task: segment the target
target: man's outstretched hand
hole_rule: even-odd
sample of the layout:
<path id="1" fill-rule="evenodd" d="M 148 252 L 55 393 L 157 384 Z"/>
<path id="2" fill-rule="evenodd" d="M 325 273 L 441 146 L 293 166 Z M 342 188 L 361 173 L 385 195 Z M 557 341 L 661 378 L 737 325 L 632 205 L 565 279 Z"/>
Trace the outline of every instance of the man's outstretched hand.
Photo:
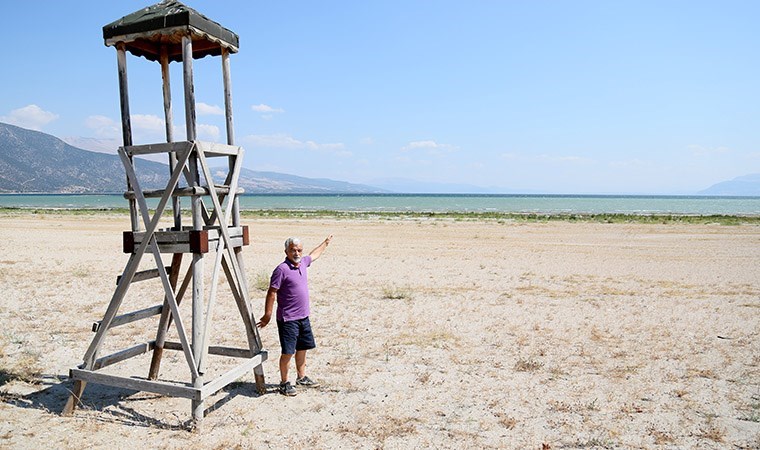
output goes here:
<path id="1" fill-rule="evenodd" d="M 263 315 L 257 324 L 258 329 L 259 328 L 263 328 L 269 323 L 271 319 L 271 315 L 266 315 L 265 313 L 264 317 Z"/>

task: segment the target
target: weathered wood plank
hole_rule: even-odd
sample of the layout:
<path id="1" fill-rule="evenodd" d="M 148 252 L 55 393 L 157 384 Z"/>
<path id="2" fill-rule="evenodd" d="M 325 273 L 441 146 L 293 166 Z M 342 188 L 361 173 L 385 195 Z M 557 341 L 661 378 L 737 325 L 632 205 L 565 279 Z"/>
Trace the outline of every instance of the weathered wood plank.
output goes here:
<path id="1" fill-rule="evenodd" d="M 66 416 L 71 415 L 76 407 L 80 402 L 81 397 L 86 385 L 86 382 L 81 380 L 75 380 L 73 386 L 71 393 L 62 411 L 62 415 Z"/>
<path id="2" fill-rule="evenodd" d="M 188 385 L 187 383 L 173 383 L 158 381 L 153 381 L 137 378 L 130 378 L 107 374 L 81 369 L 70 369 L 70 377 L 77 380 L 122 388 L 155 393 L 163 395 L 186 398 L 197 400 L 201 400 L 201 390 Z"/>
<path id="3" fill-rule="evenodd" d="M 159 276 L 158 269 L 148 269 L 140 272 L 136 272 L 133 277 L 132 282 L 145 281 L 145 280 L 157 278 Z M 117 285 L 121 279 L 121 275 L 118 275 L 116 281 Z M 169 271 L 171 267 L 165 267 L 166 270 Z"/>
<path id="4" fill-rule="evenodd" d="M 203 149 L 204 153 L 209 157 L 230 156 L 236 156 L 240 154 L 242 148 L 238 146 L 215 143 L 210 142 L 198 141 L 198 146 Z"/>
<path id="5" fill-rule="evenodd" d="M 213 313 L 216 301 L 216 297 L 218 286 L 218 282 L 222 257 L 224 253 L 224 242 L 220 240 L 217 243 L 214 265 L 212 269 L 211 286 L 205 316 L 202 338 L 202 346 L 203 350 L 199 364 L 199 371 L 205 372 L 206 365 L 208 344 L 211 338 L 211 324 L 213 320 Z"/>
<path id="6" fill-rule="evenodd" d="M 246 361 L 210 382 L 204 384 L 201 390 L 201 399 L 205 399 L 239 378 L 246 373 L 250 371 L 255 367 L 260 366 L 267 358 L 267 352 L 261 352 L 250 359 Z"/>
<path id="7" fill-rule="evenodd" d="M 196 252 L 207 253 L 209 248 L 216 248 L 221 234 L 218 227 L 204 227 L 203 231 L 189 230 L 184 229 L 180 231 L 173 230 L 169 231 L 157 231 L 153 234 L 159 246 L 160 253 L 191 253 Z M 123 249 L 124 253 L 132 253 L 142 243 L 146 236 L 146 232 L 131 233 L 133 232 L 124 232 Z M 248 245 L 246 226 L 240 227 L 229 227 L 228 231 L 233 248 Z M 193 236 L 197 233 L 207 235 L 208 239 L 202 236 Z"/>
<path id="8" fill-rule="evenodd" d="M 227 141 L 227 145 L 234 145 L 233 109 L 232 106 L 232 94 L 229 49 L 222 47 L 222 63 L 223 81 L 225 105 L 225 115 L 226 121 Z"/>
<path id="9" fill-rule="evenodd" d="M 186 141 L 180 141 L 178 142 L 155 143 L 149 144 L 124 146 L 125 150 L 128 156 L 136 156 L 149 154 L 166 153 L 177 153 L 187 151 L 194 143 Z"/>
<path id="10" fill-rule="evenodd" d="M 241 358 L 251 358 L 254 353 L 250 349 L 246 349 L 223 346 L 208 346 L 208 354 L 228 357 Z M 169 350 L 181 350 L 181 343 L 173 341 L 166 341 L 164 344 L 164 349 Z"/>
<path id="11" fill-rule="evenodd" d="M 120 108 L 122 127 L 122 145 L 127 146 L 131 146 L 133 142 L 132 137 L 131 119 L 129 103 L 126 49 L 125 43 L 121 42 L 116 45 L 117 56 Z M 140 224 L 135 201 L 129 200 L 131 226 L 133 231 L 139 231 Z M 127 190 L 133 190 L 132 185 L 128 178 L 126 179 Z M 130 164 L 132 163 L 130 157 Z"/>
<path id="12" fill-rule="evenodd" d="M 159 305 L 152 306 L 144 309 L 120 315 L 113 318 L 110 325 L 111 328 L 133 322 L 160 314 L 162 311 L 163 305 L 159 304 Z M 102 324 L 102 321 L 93 322 L 92 329 L 93 332 L 97 332 L 100 328 Z"/>
<path id="13" fill-rule="evenodd" d="M 170 301 L 165 297 L 156 336 L 154 350 L 149 370 L 148 379 L 153 380 L 157 379 L 160 367 L 164 345 L 171 321 L 171 311 L 168 302 Z M 180 252 L 173 255 L 169 279 L 172 289 L 176 291 L 177 284 L 183 256 Z M 178 305 L 181 301 L 181 294 L 175 299 Z"/>
<path id="14" fill-rule="evenodd" d="M 97 359 L 93 367 L 93 370 L 97 370 L 130 358 L 144 354 L 154 348 L 155 341 L 148 341 L 150 342 L 143 343 Z"/>
<path id="15" fill-rule="evenodd" d="M 202 196 L 209 195 L 210 191 L 210 188 L 206 186 L 193 186 L 191 187 L 185 187 L 174 189 L 171 195 L 174 197 L 181 197 Z M 163 196 L 165 192 L 164 188 L 154 190 L 144 190 L 143 195 L 147 198 L 159 198 Z M 219 195 L 224 195 L 229 194 L 230 190 L 229 186 L 216 184 L 214 188 Z M 128 190 L 122 195 L 126 199 L 133 199 L 135 195 L 134 191 Z M 246 191 L 242 188 L 238 188 L 236 192 L 238 194 L 242 194 Z"/>

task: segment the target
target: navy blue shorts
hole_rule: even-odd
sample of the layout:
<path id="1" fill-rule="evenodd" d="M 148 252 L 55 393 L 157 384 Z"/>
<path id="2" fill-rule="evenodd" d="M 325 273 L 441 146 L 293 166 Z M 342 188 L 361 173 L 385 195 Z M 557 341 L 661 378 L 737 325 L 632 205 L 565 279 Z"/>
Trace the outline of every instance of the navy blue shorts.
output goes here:
<path id="1" fill-rule="evenodd" d="M 292 355 L 299 350 L 309 350 L 317 347 L 314 338 L 311 327 L 309 317 L 292 321 L 277 321 L 279 338 L 282 350 L 282 354 Z"/>

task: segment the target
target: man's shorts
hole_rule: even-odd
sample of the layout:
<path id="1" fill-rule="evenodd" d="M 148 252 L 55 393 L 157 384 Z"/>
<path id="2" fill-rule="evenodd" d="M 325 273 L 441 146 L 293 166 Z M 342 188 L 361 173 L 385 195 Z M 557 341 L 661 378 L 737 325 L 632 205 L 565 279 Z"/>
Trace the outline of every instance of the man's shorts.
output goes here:
<path id="1" fill-rule="evenodd" d="M 278 328 L 278 332 L 282 350 L 282 354 L 292 355 L 299 350 L 309 350 L 315 348 L 316 346 L 310 323 L 309 317 L 291 321 L 277 321 Z"/>

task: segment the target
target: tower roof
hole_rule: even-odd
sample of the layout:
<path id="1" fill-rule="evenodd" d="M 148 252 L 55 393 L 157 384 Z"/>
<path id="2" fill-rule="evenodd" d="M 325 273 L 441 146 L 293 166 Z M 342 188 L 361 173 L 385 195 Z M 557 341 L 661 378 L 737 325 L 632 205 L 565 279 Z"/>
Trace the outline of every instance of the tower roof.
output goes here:
<path id="1" fill-rule="evenodd" d="M 134 12 L 103 27 L 103 36 L 106 47 L 122 42 L 126 44 L 126 50 L 137 56 L 142 56 L 152 61 L 159 61 L 161 45 L 168 47 L 169 61 L 182 61 L 182 36 L 190 36 L 193 44 L 193 58 L 197 59 L 210 55 L 220 55 L 223 47 L 235 54 L 238 50 L 240 37 L 235 33 L 178 1 L 170 0 L 162 0 L 161 2 Z"/>

